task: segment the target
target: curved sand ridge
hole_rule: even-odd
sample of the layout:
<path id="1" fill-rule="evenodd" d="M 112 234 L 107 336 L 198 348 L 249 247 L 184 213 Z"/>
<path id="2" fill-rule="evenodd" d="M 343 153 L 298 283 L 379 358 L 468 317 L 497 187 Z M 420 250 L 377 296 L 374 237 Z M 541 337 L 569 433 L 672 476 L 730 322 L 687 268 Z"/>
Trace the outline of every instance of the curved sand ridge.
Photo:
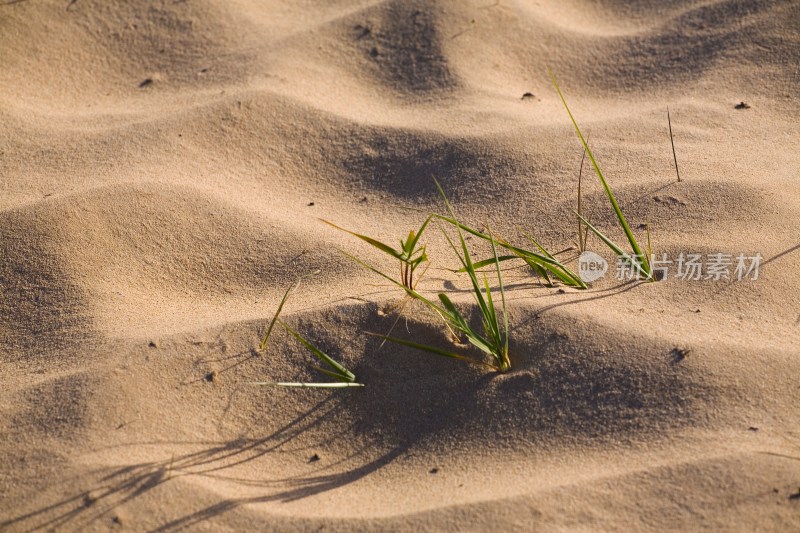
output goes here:
<path id="1" fill-rule="evenodd" d="M 188 2 L 108 3 L 79 0 L 73 3 L 23 1 L 0 6 L 0 341 L 5 385 L 0 404 L 0 525 L 11 530 L 218 529 L 514 530 L 693 529 L 796 530 L 800 473 L 798 260 L 797 109 L 800 10 L 791 2 L 460 2 Z M 431 176 L 440 180 L 463 220 L 511 237 L 521 225 L 557 251 L 572 243 L 576 226 L 571 216 L 581 149 L 546 74 L 549 62 L 634 228 L 649 221 L 654 248 L 675 257 L 682 252 L 763 254 L 765 262 L 757 282 L 680 281 L 622 285 L 611 278 L 584 292 L 545 288 L 521 268 L 506 273 L 512 328 L 512 373 L 498 375 L 375 340 L 362 333 L 388 331 L 402 295 L 338 253 L 341 247 L 393 273 L 397 266 L 355 239 L 319 222 L 321 217 L 392 243 L 422 220 L 424 211 L 442 209 Z M 287 322 L 352 369 L 367 387 L 338 393 L 249 387 L 253 380 L 318 380 L 306 351 L 280 330 L 265 355 L 255 349 L 285 289 L 298 275 L 318 270 L 296 290 L 283 312 Z M 428 294 L 446 290 L 469 313 L 467 288 L 438 230 L 426 234 L 434 265 L 419 287 Z M 434 315 L 410 303 L 394 333 L 441 346 L 449 341 Z M 596 177 L 584 167 L 585 204 L 594 222 L 623 241 Z M 665 107 L 670 107 L 683 182 L 675 183 Z"/>

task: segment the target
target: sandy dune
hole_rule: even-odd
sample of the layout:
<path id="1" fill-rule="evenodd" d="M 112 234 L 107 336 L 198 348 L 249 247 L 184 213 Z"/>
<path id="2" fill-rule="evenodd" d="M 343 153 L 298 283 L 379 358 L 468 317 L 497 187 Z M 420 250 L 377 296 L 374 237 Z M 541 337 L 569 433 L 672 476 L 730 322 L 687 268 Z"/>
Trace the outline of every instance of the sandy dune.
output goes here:
<path id="1" fill-rule="evenodd" d="M 693 530 L 788 531 L 800 529 L 800 192 L 799 181 L 800 9 L 797 2 L 604 0 L 186 1 L 1 0 L 0 9 L 0 346 L 0 529 L 9 531 L 346 530 Z M 320 217 L 393 244 L 429 212 L 443 209 L 432 178 L 440 180 L 462 220 L 522 243 L 517 227 L 524 227 L 554 251 L 573 245 L 577 227 L 572 215 L 582 149 L 548 76 L 549 63 L 638 236 L 649 222 L 654 252 L 763 256 L 758 280 L 683 280 L 671 275 L 656 283 L 618 282 L 613 269 L 587 291 L 545 286 L 522 266 L 505 272 L 511 323 L 512 372 L 497 374 L 367 337 L 364 331 L 386 332 L 395 320 L 403 293 L 342 255 L 344 249 L 392 273 L 397 266 L 365 244 L 320 222 Z M 288 323 L 354 370 L 365 388 L 332 392 L 252 387 L 247 382 L 263 380 L 319 381 L 308 352 L 281 331 L 265 355 L 256 349 L 284 291 L 300 274 L 321 271 L 298 287 L 283 312 Z M 419 289 L 432 295 L 444 290 L 469 311 L 468 282 L 449 271 L 458 263 L 437 229 L 424 237 L 433 263 Z M 394 332 L 443 347 L 449 342 L 437 318 L 418 304 L 408 304 Z M 601 185 L 587 167 L 583 173 L 586 210 L 599 227 L 625 242 Z M 669 106 L 682 181 L 677 183 L 665 116 Z M 595 238 L 589 247 L 611 260 L 608 250 Z"/>

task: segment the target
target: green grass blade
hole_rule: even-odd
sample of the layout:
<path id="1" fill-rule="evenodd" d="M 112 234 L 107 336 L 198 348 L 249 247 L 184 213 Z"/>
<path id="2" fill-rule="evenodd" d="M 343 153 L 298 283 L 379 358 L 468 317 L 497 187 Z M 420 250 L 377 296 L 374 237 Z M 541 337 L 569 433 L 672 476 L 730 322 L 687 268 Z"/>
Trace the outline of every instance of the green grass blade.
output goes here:
<path id="1" fill-rule="evenodd" d="M 549 282 L 548 272 L 556 277 L 565 284 L 571 286 L 575 286 L 576 282 L 571 277 L 557 269 L 549 265 L 543 265 L 528 257 L 520 256 L 533 270 L 544 277 Z"/>
<path id="2" fill-rule="evenodd" d="M 451 321 L 456 328 L 462 331 L 467 331 L 469 327 L 466 321 L 447 295 L 444 293 L 439 293 L 438 296 L 446 311 L 447 317 L 451 319 Z"/>
<path id="3" fill-rule="evenodd" d="M 462 252 L 465 256 L 461 255 L 453 242 L 444 230 L 442 230 L 445 237 L 449 244 L 456 254 L 463 267 L 463 271 L 467 273 L 473 286 L 472 294 L 479 307 L 482 316 L 486 316 L 487 309 L 485 301 L 482 294 L 481 287 L 477 279 L 477 276 L 463 237 L 459 229 L 459 235 L 462 246 Z M 448 203 L 448 208 L 450 208 Z"/>
<path id="4" fill-rule="evenodd" d="M 405 291 L 410 296 L 426 304 L 440 314 L 444 311 L 439 306 L 413 289 L 404 285 L 404 284 L 387 275 L 374 267 L 352 255 L 345 252 L 341 252 L 345 255 L 365 268 L 379 275 Z"/>
<path id="5" fill-rule="evenodd" d="M 403 339 L 372 333 L 367 334 L 378 337 L 393 343 L 402 345 L 445 357 L 459 360 L 478 365 L 487 366 L 494 369 L 494 367 L 482 361 L 478 361 L 450 351 L 426 345 Z"/>
<path id="6" fill-rule="evenodd" d="M 411 266 L 414 271 L 422 263 L 428 261 L 428 258 L 425 247 L 424 247 L 414 252 L 422 254 L 408 262 Z"/>
<path id="7" fill-rule="evenodd" d="M 453 209 L 443 190 L 437 180 L 434 177 L 434 181 L 437 188 L 443 199 L 450 216 L 455 223 L 458 233 L 463 255 L 459 257 L 467 268 L 466 271 L 474 278 L 474 269 L 468 249 L 465 240 L 461 231 L 461 224 L 458 223 Z M 479 287 L 476 282 L 476 287 Z"/>
<path id="8" fill-rule="evenodd" d="M 457 221 L 454 210 L 437 180 L 434 177 L 434 181 L 444 201 L 448 211 L 456 227 L 459 237 L 462 253 L 457 255 L 470 279 L 473 286 L 473 295 L 479 307 L 483 317 L 488 316 L 489 311 L 481 289 L 469 251 L 461 229 L 461 224 Z M 445 232 L 445 237 L 455 251 L 455 246 Z"/>
<path id="9" fill-rule="evenodd" d="M 596 228 L 583 217 L 576 212 L 573 211 L 585 225 L 613 251 L 619 256 L 630 263 L 645 279 L 652 280 L 652 276 L 646 271 L 644 269 L 641 264 L 632 257 L 609 238 Z"/>
<path id="10" fill-rule="evenodd" d="M 554 261 L 557 261 L 553 255 L 540 244 L 529 234 L 522 228 L 518 226 L 518 230 L 530 241 L 548 258 Z"/>
<path id="11" fill-rule="evenodd" d="M 457 254 L 473 285 L 473 295 L 479 307 L 487 339 L 470 328 L 464 332 L 471 343 L 488 353 L 496 362 L 495 369 L 502 371 L 509 369 L 507 354 L 507 350 L 504 346 L 502 336 L 487 277 L 484 275 L 483 288 L 478 279 L 462 230 L 462 226 L 458 221 L 454 211 L 438 181 L 433 179 L 444 201 L 450 216 L 457 230 L 461 247 L 461 254 Z M 495 239 L 489 234 L 488 239 L 492 245 L 495 266 L 502 292 L 502 277 L 500 271 Z M 455 249 L 454 245 L 446 233 L 444 234 L 451 246 Z M 503 291 L 502 299 L 505 304 L 505 296 Z M 505 330 L 507 335 L 507 321 Z"/>
<path id="12" fill-rule="evenodd" d="M 480 313 L 484 320 L 484 325 L 487 326 L 486 318 L 493 312 L 490 308 L 486 300 L 470 257 L 463 236 L 459 233 L 462 243 L 462 250 L 465 256 L 464 264 L 468 275 L 471 281 L 473 288 L 472 294 L 479 308 Z M 491 355 L 491 344 L 484 339 L 470 328 L 466 333 L 471 342 L 480 348 L 484 345 L 488 347 Z M 473 342 L 473 337 L 479 342 Z"/>
<path id="13" fill-rule="evenodd" d="M 315 365 L 310 365 L 311 368 L 318 371 L 323 373 L 341 382 L 351 382 L 348 376 L 340 374 L 336 372 L 331 371 Z"/>
<path id="14" fill-rule="evenodd" d="M 597 162 L 568 106 L 552 71 L 548 66 L 548 72 L 562 102 L 583 145 L 613 207 L 619 222 L 623 229 L 635 255 L 642 258 L 642 267 L 648 274 L 648 278 L 651 278 L 649 261 L 644 255 L 635 238 Z"/>
<path id="15" fill-rule="evenodd" d="M 310 343 L 299 334 L 282 321 L 279 322 L 283 327 L 320 360 L 336 370 L 340 374 L 346 377 L 349 382 L 355 382 L 355 375 L 339 363 Z"/>
<path id="16" fill-rule="evenodd" d="M 501 361 L 499 361 L 501 370 L 504 370 L 510 367 L 510 362 L 508 358 L 509 326 L 504 286 L 498 259 L 497 251 L 494 238 L 491 241 L 499 287 L 501 299 L 503 318 L 503 344 Z M 490 293 L 488 287 L 486 291 Z M 490 230 L 490 238 L 492 236 Z M 495 324 L 497 321 L 495 316 L 495 318 Z M 491 304 L 493 309 L 494 309 L 493 304 Z M 542 248 L 543 251 L 547 252 Z"/>
<path id="17" fill-rule="evenodd" d="M 486 295 L 487 306 L 492 316 L 494 316 L 494 305 L 493 299 L 487 277 L 484 272 L 483 278 L 484 286 L 484 292 Z"/>
<path id="18" fill-rule="evenodd" d="M 440 292 L 439 297 L 447 311 L 444 316 L 446 321 L 449 321 L 451 326 L 463 334 L 471 344 L 490 355 L 493 353 L 492 346 L 478 333 L 474 330 L 460 313 L 446 294 Z"/>
<path id="19" fill-rule="evenodd" d="M 291 284 L 287 289 L 280 303 L 276 312 L 269 325 L 266 333 L 260 345 L 260 351 L 265 351 L 269 338 L 287 299 L 292 289 L 294 288 L 295 284 Z"/>
<path id="20" fill-rule="evenodd" d="M 319 273 L 321 271 L 317 270 L 299 277 L 295 282 L 288 287 L 282 299 L 274 316 L 269 325 L 266 333 L 260 345 L 260 349 L 261 351 L 265 350 L 269 338 L 281 312 L 286 302 L 291 291 L 298 286 L 303 279 L 313 276 Z"/>
<path id="21" fill-rule="evenodd" d="M 488 343 L 486 339 L 470 328 L 468 332 L 465 332 L 465 336 L 468 342 L 490 356 L 494 359 L 496 350 L 494 346 Z"/>
<path id="22" fill-rule="evenodd" d="M 521 256 L 535 271 L 537 266 L 542 268 L 549 272 L 566 285 L 586 289 L 587 287 L 580 277 L 565 266 L 559 263 L 558 267 L 551 264 L 538 261 L 536 257 L 522 254 Z"/>
<path id="23" fill-rule="evenodd" d="M 401 248 L 403 251 L 403 257 L 410 257 L 413 252 L 413 245 L 415 234 L 413 230 L 411 230 L 408 235 L 405 241 L 401 240 Z"/>
<path id="24" fill-rule="evenodd" d="M 378 249 L 399 260 L 403 260 L 403 253 L 397 251 L 391 247 L 370 237 L 353 232 L 336 225 L 324 219 L 319 219 L 323 222 L 331 226 L 354 236 L 368 243 Z"/>
<path id="25" fill-rule="evenodd" d="M 461 254 L 458 249 L 450 238 L 442 228 L 443 237 L 444 236 L 451 248 L 458 258 L 460 263 L 463 265 L 459 272 L 463 272 L 470 273 L 470 267 Z"/>
<path id="26" fill-rule="evenodd" d="M 521 227 L 518 227 L 519 231 L 529 240 L 549 259 L 559 266 L 555 268 L 552 263 L 538 264 L 541 269 L 545 269 L 549 271 L 561 281 L 569 286 L 576 286 L 580 288 L 587 288 L 587 286 L 579 276 L 573 272 L 559 261 L 546 249 Z M 525 259 L 532 268 L 538 271 L 531 260 Z M 544 275 L 545 279 L 549 282 L 549 278 L 545 272 Z"/>
<path id="27" fill-rule="evenodd" d="M 476 270 L 495 264 L 495 258 L 490 258 L 473 263 L 473 268 Z M 503 256 L 498 256 L 497 261 L 502 262 L 516 259 L 520 259 L 519 255 L 505 255 Z M 463 267 L 455 272 L 462 273 L 467 271 Z"/>
<path id="28" fill-rule="evenodd" d="M 512 252 L 530 264 L 530 262 L 538 263 L 546 268 L 564 283 L 570 286 L 576 286 L 583 289 L 587 288 L 586 284 L 574 273 L 568 268 L 549 254 L 551 257 L 513 246 L 505 241 L 495 238 L 495 242 L 502 247 Z M 464 225 L 451 218 L 440 215 L 434 215 L 439 219 L 456 226 L 465 231 L 471 234 L 487 241 L 492 240 L 489 236 L 479 231 Z"/>
<path id="29" fill-rule="evenodd" d="M 472 360 L 459 354 L 449 351 L 403 339 L 394 337 L 369 333 L 373 335 L 393 343 L 402 345 L 429 352 L 438 355 L 450 358 L 466 361 L 472 361 Z"/>
<path id="30" fill-rule="evenodd" d="M 406 243 L 408 246 L 410 252 L 413 252 L 418 242 L 430 221 L 433 216 L 428 216 L 414 236 L 411 240 Z"/>
<path id="31" fill-rule="evenodd" d="M 573 272 L 545 249 L 540 246 L 535 240 L 531 239 L 533 243 L 541 248 L 546 255 L 545 256 L 526 250 L 512 246 L 504 241 L 496 239 L 497 244 L 506 248 L 515 253 L 517 257 L 522 259 L 549 283 L 551 283 L 547 272 L 549 272 L 566 285 L 586 289 L 586 284 L 582 281 L 578 275 Z"/>
<path id="32" fill-rule="evenodd" d="M 528 263 L 529 267 L 533 269 L 536 274 L 544 279 L 546 285 L 553 286 L 553 284 L 549 276 L 547 269 L 538 264 L 530 262 L 532 263 Z M 571 281 L 566 283 L 572 285 Z"/>
<path id="33" fill-rule="evenodd" d="M 483 278 L 484 284 L 484 293 L 486 294 L 487 312 L 483 317 L 484 321 L 484 329 L 493 342 L 492 344 L 497 345 L 497 341 L 499 338 L 499 326 L 497 318 L 492 295 L 487 276 L 484 274 Z"/>

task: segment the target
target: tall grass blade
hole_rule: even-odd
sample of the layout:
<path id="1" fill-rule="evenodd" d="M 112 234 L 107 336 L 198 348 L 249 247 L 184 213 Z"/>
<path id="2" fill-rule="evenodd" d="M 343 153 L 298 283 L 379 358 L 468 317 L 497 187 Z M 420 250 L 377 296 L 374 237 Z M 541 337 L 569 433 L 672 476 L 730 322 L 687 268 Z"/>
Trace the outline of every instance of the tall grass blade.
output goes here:
<path id="1" fill-rule="evenodd" d="M 633 234 L 606 180 L 576 121 L 569 108 L 552 71 L 548 66 L 548 72 L 562 102 L 583 145 L 611 203 L 620 224 L 630 244 L 635 256 L 640 257 L 642 262 L 642 267 L 647 274 L 647 279 L 652 279 L 650 273 L 651 271 L 648 258 L 644 255 Z"/>
<path id="2" fill-rule="evenodd" d="M 509 369 L 511 365 L 508 355 L 509 331 L 508 314 L 506 304 L 506 300 L 504 286 L 501 273 L 495 241 L 493 238 L 491 241 L 493 254 L 495 259 L 495 263 L 499 288 L 501 296 L 501 301 L 503 317 L 503 334 L 504 344 L 502 354 L 502 366 Z M 490 296 L 491 294 L 487 285 L 487 292 Z M 490 237 L 492 237 L 490 230 Z"/>
<path id="3" fill-rule="evenodd" d="M 585 223 L 587 227 L 613 251 L 620 257 L 632 265 L 642 277 L 648 280 L 653 280 L 652 275 L 646 271 L 639 261 L 632 257 L 609 238 L 580 215 L 577 212 L 573 211 L 580 220 Z"/>
<path id="4" fill-rule="evenodd" d="M 487 279 L 484 275 L 483 289 L 480 284 L 465 240 L 453 208 L 437 180 L 433 179 L 442 197 L 451 218 L 455 223 L 461 246 L 461 254 L 457 254 L 471 280 L 473 287 L 473 295 L 480 310 L 486 337 L 479 335 L 471 328 L 464 331 L 470 341 L 477 346 L 486 345 L 494 361 L 495 368 L 501 372 L 510 369 L 510 364 L 507 351 L 508 335 L 507 316 L 505 306 L 505 298 L 495 241 L 490 232 L 488 238 L 492 246 L 496 269 L 502 297 L 504 318 L 506 319 L 504 331 L 501 331 Z M 456 249 L 449 237 L 445 234 L 450 246 Z"/>
<path id="5" fill-rule="evenodd" d="M 586 149 L 584 149 L 582 155 L 579 171 L 577 197 L 577 209 L 579 214 L 583 217 L 582 200 L 582 172 L 584 165 L 586 154 Z M 585 231 L 583 224 L 579 219 L 578 224 L 578 244 L 579 250 L 582 254 L 586 249 L 589 234 L 588 227 Z M 587 144 L 589 139 L 587 134 Z"/>

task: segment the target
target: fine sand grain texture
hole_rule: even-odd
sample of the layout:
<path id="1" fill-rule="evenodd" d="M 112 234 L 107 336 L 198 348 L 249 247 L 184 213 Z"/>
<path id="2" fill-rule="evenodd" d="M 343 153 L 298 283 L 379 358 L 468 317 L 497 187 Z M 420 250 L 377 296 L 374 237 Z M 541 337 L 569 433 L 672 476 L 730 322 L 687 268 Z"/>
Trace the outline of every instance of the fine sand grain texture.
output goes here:
<path id="1" fill-rule="evenodd" d="M 800 7 L 796 1 L 448 0 L 192 0 L 186 1 L 0 0 L 0 511 L 1 531 L 509 530 L 572 531 L 799 531 L 800 520 Z M 439 317 L 342 253 L 342 249 L 393 275 L 399 266 L 389 257 L 320 218 L 395 246 L 431 212 L 446 213 L 432 178 L 439 180 L 461 221 L 529 248 L 520 227 L 554 252 L 574 245 L 577 178 L 583 149 L 546 71 L 549 65 L 640 243 L 649 224 L 653 253 L 674 260 L 666 279 L 651 283 L 617 280 L 613 255 L 594 235 L 587 246 L 611 262 L 610 271 L 587 290 L 546 286 L 522 263 L 502 263 L 510 324 L 511 371 L 501 374 L 367 336 L 366 331 L 392 335 L 480 356 L 450 341 Z M 363 389 L 311 390 L 251 386 L 252 381 L 324 381 L 310 353 L 278 327 L 264 353 L 257 349 L 287 287 L 300 276 L 318 270 L 293 291 L 281 315 L 288 325 L 355 373 Z M 434 222 L 422 240 L 432 261 L 417 289 L 433 299 L 442 290 L 479 325 L 468 282 Z M 619 244 L 627 243 L 594 170 L 583 165 L 583 213 Z M 731 254 L 730 280 L 676 278 L 679 255 Z M 763 257 L 757 279 L 735 279 L 737 255 Z M 466 240 L 477 259 L 487 258 L 492 250 L 475 237 Z M 575 250 L 558 256 L 577 271 Z"/>

